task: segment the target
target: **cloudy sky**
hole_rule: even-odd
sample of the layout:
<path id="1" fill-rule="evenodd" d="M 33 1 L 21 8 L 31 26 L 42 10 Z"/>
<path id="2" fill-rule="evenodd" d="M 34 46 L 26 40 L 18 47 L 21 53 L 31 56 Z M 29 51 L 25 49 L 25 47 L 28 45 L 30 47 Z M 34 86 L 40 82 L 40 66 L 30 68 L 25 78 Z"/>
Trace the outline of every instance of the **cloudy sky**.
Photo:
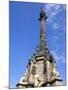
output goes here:
<path id="1" fill-rule="evenodd" d="M 19 80 L 24 74 L 25 73 L 28 61 L 28 60 L 31 56 L 35 50 L 38 43 L 39 43 L 40 27 L 40 22 L 38 20 L 41 6 L 42 8 L 42 5 L 48 17 L 47 21 L 46 22 L 46 34 L 48 47 L 50 51 L 53 55 L 56 61 L 57 65 L 57 70 L 59 71 L 60 75 L 64 82 L 63 81 L 64 85 L 66 81 L 66 68 L 65 70 L 66 65 L 65 44 L 66 40 L 65 37 L 66 39 L 65 33 L 66 35 L 66 28 L 65 30 L 66 24 L 66 20 L 65 22 L 66 16 L 66 6 L 63 4 L 50 4 L 34 3 L 19 2 L 15 2 L 11 1 L 9 4 L 9 17 L 10 15 L 9 20 L 10 18 L 9 25 L 10 32 L 9 35 L 10 33 L 9 39 L 10 37 L 9 45 L 10 43 L 10 59 L 9 57 L 10 61 L 10 88 L 16 88 L 16 85 Z"/>

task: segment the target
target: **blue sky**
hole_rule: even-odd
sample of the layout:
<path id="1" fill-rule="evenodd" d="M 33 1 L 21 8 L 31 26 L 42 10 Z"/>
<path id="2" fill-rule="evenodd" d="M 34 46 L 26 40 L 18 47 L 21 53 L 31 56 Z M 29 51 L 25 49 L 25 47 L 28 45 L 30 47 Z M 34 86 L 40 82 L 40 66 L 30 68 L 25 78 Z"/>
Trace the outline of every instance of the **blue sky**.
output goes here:
<path id="1" fill-rule="evenodd" d="M 57 65 L 57 69 L 59 72 L 61 77 L 64 81 L 64 85 L 65 84 L 66 78 L 66 58 L 65 51 L 66 53 L 65 48 L 65 37 L 66 29 L 65 31 L 66 20 L 65 22 L 66 16 L 66 9 L 65 11 L 66 6 L 63 4 L 48 4 L 38 3 L 34 3 L 22 2 L 10 1 L 9 6 L 9 46 L 10 44 L 9 48 L 10 52 L 9 56 L 11 57 L 9 57 L 10 63 L 10 88 L 16 88 L 16 85 L 19 80 L 20 80 L 21 76 L 23 76 L 27 68 L 28 59 L 30 58 L 35 50 L 38 43 L 39 43 L 40 27 L 40 22 L 38 21 L 40 10 L 40 9 L 43 5 L 45 11 L 46 11 L 48 18 L 46 22 L 46 34 L 48 47 L 50 51 L 53 55 L 56 61 Z"/>

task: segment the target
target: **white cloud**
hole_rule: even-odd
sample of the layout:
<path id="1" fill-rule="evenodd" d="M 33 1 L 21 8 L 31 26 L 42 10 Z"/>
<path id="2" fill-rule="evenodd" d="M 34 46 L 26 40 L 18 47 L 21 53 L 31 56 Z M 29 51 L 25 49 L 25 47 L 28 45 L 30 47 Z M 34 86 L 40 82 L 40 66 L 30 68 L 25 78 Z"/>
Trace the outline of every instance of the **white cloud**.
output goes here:
<path id="1" fill-rule="evenodd" d="M 55 36 L 54 34 L 53 39 L 58 40 L 59 38 L 56 34 Z"/>
<path id="2" fill-rule="evenodd" d="M 56 35 L 55 34 L 52 38 L 51 43 L 55 48 L 58 48 L 58 43 L 57 43 L 59 39 L 60 38 Z"/>
<path id="3" fill-rule="evenodd" d="M 60 37 L 56 35 L 53 35 L 50 42 L 51 42 L 51 44 L 53 47 L 54 49 L 54 47 L 57 48 L 58 51 L 59 46 L 58 39 L 59 41 Z"/>
<path id="4" fill-rule="evenodd" d="M 62 8 L 66 8 L 65 7 L 59 4 L 46 4 L 44 7 L 48 17 L 47 21 L 49 22 L 47 23 L 52 23 L 55 17 L 58 13 L 62 11 Z"/>
<path id="5" fill-rule="evenodd" d="M 66 5 L 56 4 L 47 4 L 44 6 L 45 10 L 45 11 L 48 17 L 47 22 L 47 24 L 51 24 L 53 29 L 56 30 L 57 30 L 62 26 L 60 25 L 56 22 L 57 17 L 56 19 L 57 14 L 59 14 L 64 8 L 64 11 L 66 7 L 64 6 Z M 59 19 L 58 18 L 58 20 L 59 20 Z"/>
<path id="6" fill-rule="evenodd" d="M 57 54 L 56 51 L 51 51 L 51 53 L 54 57 L 57 63 L 65 63 L 65 57 L 64 53 L 60 55 Z"/>
<path id="7" fill-rule="evenodd" d="M 53 29 L 58 30 L 60 27 L 58 23 L 54 23 L 53 25 Z"/>

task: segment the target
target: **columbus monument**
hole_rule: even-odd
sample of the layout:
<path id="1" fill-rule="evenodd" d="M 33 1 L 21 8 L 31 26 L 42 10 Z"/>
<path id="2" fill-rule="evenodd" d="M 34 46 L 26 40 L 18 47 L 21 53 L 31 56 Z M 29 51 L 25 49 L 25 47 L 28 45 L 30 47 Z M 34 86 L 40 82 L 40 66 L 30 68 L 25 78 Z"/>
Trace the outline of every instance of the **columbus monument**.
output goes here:
<path id="1" fill-rule="evenodd" d="M 24 76 L 22 76 L 20 80 L 17 84 L 17 86 L 16 84 L 17 88 L 24 88 L 37 87 L 41 87 L 54 86 L 58 86 L 62 85 L 62 79 L 61 79 L 58 71 L 57 71 L 55 58 L 54 58 L 48 49 L 47 43 L 46 40 L 46 26 L 45 28 L 46 24 L 45 26 L 47 18 L 46 13 L 43 9 L 40 11 L 40 18 L 39 16 L 40 26 L 40 39 L 39 44 L 36 49 L 36 52 L 34 53 L 33 54 L 29 60 L 29 61 L 26 72 L 25 72 Z"/>

